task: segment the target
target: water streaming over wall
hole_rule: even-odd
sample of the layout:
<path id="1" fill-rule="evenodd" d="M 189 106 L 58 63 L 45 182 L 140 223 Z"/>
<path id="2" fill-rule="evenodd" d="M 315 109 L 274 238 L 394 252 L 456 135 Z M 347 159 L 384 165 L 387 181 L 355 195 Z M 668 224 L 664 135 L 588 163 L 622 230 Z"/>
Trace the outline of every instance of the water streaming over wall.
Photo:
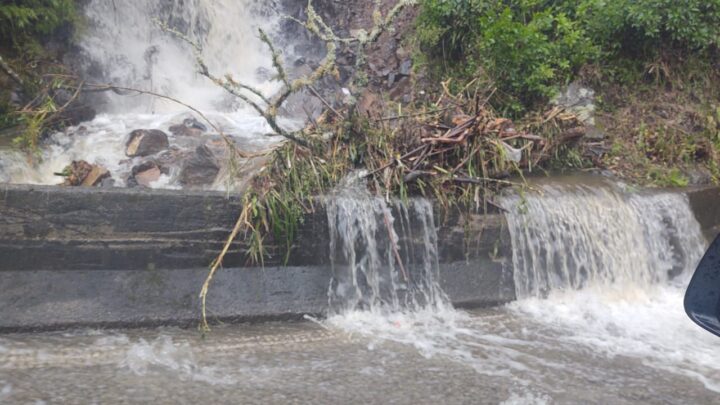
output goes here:
<path id="1" fill-rule="evenodd" d="M 354 173 L 326 201 L 329 226 L 331 259 L 334 277 L 329 290 L 330 307 L 340 313 L 356 310 L 383 311 L 402 311 L 447 305 L 448 300 L 439 286 L 439 269 L 436 231 L 432 204 L 426 199 L 412 199 L 406 202 L 399 201 L 387 202 L 382 198 L 373 196 L 368 192 L 360 173 Z"/>
<path id="2" fill-rule="evenodd" d="M 568 371 L 588 379 L 596 378 L 599 371 L 578 366 L 585 361 L 613 361 L 619 357 L 640 361 L 651 368 L 698 381 L 710 390 L 720 392 L 720 352 L 714 338 L 693 325 L 684 314 L 682 303 L 683 289 L 707 245 L 684 194 L 673 192 L 628 191 L 623 185 L 590 181 L 584 185 L 565 185 L 557 183 L 539 186 L 539 192 L 506 197 L 503 202 L 509 210 L 507 217 L 512 237 L 516 289 L 519 300 L 496 312 L 494 316 L 479 316 L 444 305 L 400 305 L 400 310 L 380 310 L 376 308 L 397 308 L 395 295 L 382 293 L 387 285 L 403 286 L 396 263 L 387 249 L 389 238 L 402 238 L 399 225 L 391 236 L 378 236 L 383 230 L 383 213 L 394 212 L 384 202 L 367 196 L 362 200 L 345 195 L 331 202 L 329 217 L 336 251 L 341 251 L 342 271 L 331 292 L 331 299 L 344 298 L 345 307 L 325 322 L 331 327 L 369 338 L 371 349 L 387 341 L 411 345 L 425 357 L 448 359 L 470 367 L 479 374 L 510 379 L 521 387 L 533 387 L 546 394 L 555 388 L 541 376 Z M 381 280 L 374 289 L 363 283 L 368 280 Z M 522 388 L 523 395 L 535 396 L 536 391 Z"/>
<path id="3" fill-rule="evenodd" d="M 505 307 L 469 311 L 453 310 L 437 286 L 437 252 L 434 220 L 429 202 L 416 199 L 401 205 L 372 197 L 357 177 L 328 198 L 329 228 L 333 237 L 335 278 L 329 296 L 336 309 L 318 327 L 312 323 L 281 323 L 218 327 L 206 340 L 188 330 L 160 329 L 0 337 L 0 399 L 36 398 L 38 388 L 73 399 L 102 395 L 115 400 L 145 387 L 162 387 L 168 398 L 193 396 L 212 402 L 242 401 L 253 403 L 281 402 L 358 402 L 422 403 L 427 402 L 524 404 L 533 403 L 713 403 L 720 391 L 720 352 L 716 338 L 693 324 L 685 315 L 681 304 L 685 284 L 704 243 L 683 194 L 659 192 L 626 192 L 616 185 L 545 185 L 536 193 L 505 199 L 518 257 L 518 280 L 534 280 L 517 288 L 526 297 Z M 406 283 L 392 245 L 396 245 L 409 276 Z M 588 269 L 572 276 L 580 264 Z M 592 226 L 591 218 L 603 225 Z"/>
<path id="4" fill-rule="evenodd" d="M 664 192 L 652 193 L 643 192 L 625 193 L 617 186 L 605 184 L 567 186 L 544 186 L 541 194 L 534 193 L 507 198 L 506 204 L 511 208 L 507 217 L 512 238 L 514 275 L 518 298 L 546 297 L 554 290 L 579 290 L 587 287 L 634 286 L 643 287 L 667 283 L 673 278 L 693 270 L 703 254 L 706 242 L 684 194 Z"/>

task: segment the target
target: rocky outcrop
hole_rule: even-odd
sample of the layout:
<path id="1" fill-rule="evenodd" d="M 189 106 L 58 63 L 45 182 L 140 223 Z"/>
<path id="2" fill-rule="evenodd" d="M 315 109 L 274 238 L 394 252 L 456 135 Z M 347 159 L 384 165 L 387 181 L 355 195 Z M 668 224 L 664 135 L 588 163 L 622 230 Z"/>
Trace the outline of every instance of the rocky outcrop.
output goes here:
<path id="1" fill-rule="evenodd" d="M 149 130 L 143 129 L 139 129 L 131 132 L 126 143 L 126 155 L 129 157 L 143 157 L 153 155 L 161 152 L 165 150 L 169 147 L 169 143 L 168 136 L 162 131 L 153 129 Z"/>
<path id="2" fill-rule="evenodd" d="M 595 90 L 583 86 L 579 83 L 575 82 L 569 85 L 551 100 L 551 104 L 562 108 L 574 114 L 579 122 L 585 126 L 585 131 L 582 135 L 587 139 L 600 141 L 605 138 L 605 133 L 596 127 L 595 114 L 596 107 L 595 96 Z"/>

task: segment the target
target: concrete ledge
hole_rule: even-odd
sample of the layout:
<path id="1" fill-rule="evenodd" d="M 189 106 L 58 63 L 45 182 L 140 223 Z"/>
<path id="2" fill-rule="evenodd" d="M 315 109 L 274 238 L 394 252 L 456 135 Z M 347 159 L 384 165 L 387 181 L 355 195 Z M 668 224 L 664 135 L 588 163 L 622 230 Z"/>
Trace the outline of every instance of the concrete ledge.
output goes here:
<path id="1" fill-rule="evenodd" d="M 61 329 L 72 327 L 126 327 L 172 325 L 198 325 L 200 311 L 199 290 L 206 275 L 206 269 L 182 269 L 178 270 L 108 271 L 80 270 L 55 270 L 3 272 L 0 278 L 0 332 Z M 300 318 L 306 314 L 320 315 L 327 311 L 329 282 L 332 274 L 330 267 L 300 267 L 244 268 L 225 269 L 219 272 L 214 280 L 208 300 L 209 315 L 213 320 L 242 321 Z M 482 305 L 496 305 L 514 299 L 514 287 L 507 282 L 502 263 L 497 263 L 490 268 L 477 264 L 458 263 L 442 267 L 441 285 L 454 303 L 462 307 L 476 307 Z"/>
<path id="2" fill-rule="evenodd" d="M 135 326 L 177 324 L 197 324 L 200 312 L 198 293 L 207 272 L 207 266 L 215 257 L 241 209 L 239 199 L 219 193 L 111 189 L 107 190 L 51 187 L 1 185 L 0 193 L 0 331 L 51 329 L 80 326 Z M 274 255 L 262 267 L 244 267 L 246 246 L 242 240 L 235 243 L 222 271 L 215 277 L 208 303 L 209 314 L 215 319 L 228 320 L 275 319 L 322 313 L 327 307 L 330 278 L 327 214 L 320 209 L 307 217 L 292 248 L 288 267 L 281 267 L 282 249 L 269 239 L 266 244 Z M 503 215 L 455 212 L 437 217 L 442 287 L 456 305 L 465 307 L 501 304 L 515 299 L 510 262 L 510 239 Z M 402 239 L 401 244 L 421 242 Z"/>

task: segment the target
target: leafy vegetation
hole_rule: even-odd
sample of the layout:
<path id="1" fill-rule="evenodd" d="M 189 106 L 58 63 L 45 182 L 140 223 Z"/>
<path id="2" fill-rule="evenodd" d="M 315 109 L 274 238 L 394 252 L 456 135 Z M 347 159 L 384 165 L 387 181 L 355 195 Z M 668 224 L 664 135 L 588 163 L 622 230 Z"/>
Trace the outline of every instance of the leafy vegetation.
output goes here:
<path id="1" fill-rule="evenodd" d="M 418 35 L 421 45 L 437 58 L 452 59 L 435 65 L 445 67 L 444 75 L 467 76 L 477 75 L 480 70 L 496 83 L 498 90 L 495 103 L 505 110 L 518 114 L 551 96 L 558 85 L 566 83 L 586 64 L 599 63 L 611 69 L 627 67 L 627 59 L 632 59 L 631 65 L 641 67 L 671 51 L 686 53 L 715 53 L 720 39 L 720 0 L 691 0 L 680 2 L 669 0 L 583 0 L 575 1 L 521 0 L 422 0 L 423 9 L 418 23 Z"/>
<path id="2" fill-rule="evenodd" d="M 10 0 L 0 3 L 0 131 L 8 129 L 15 145 L 30 151 L 35 151 L 39 141 L 48 128 L 59 124 L 56 114 L 58 108 L 52 96 L 53 90 L 58 87 L 56 79 L 47 77 L 47 73 L 66 73 L 63 67 L 53 60 L 58 56 L 49 51 L 43 46 L 44 42 L 52 37 L 56 41 L 67 41 L 79 21 L 79 16 L 75 0 Z"/>
<path id="3" fill-rule="evenodd" d="M 45 35 L 51 34 L 57 29 L 67 24 L 73 24 L 77 22 L 77 12 L 74 0 L 8 0 L 0 4 L 0 38 L 4 41 L 10 41 L 21 48 L 30 40 Z"/>

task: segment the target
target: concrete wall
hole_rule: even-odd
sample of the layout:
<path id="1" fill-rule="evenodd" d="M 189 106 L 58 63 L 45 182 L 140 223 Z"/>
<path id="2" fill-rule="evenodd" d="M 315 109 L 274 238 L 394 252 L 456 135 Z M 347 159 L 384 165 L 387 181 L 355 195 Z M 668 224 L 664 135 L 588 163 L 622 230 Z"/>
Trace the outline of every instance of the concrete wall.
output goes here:
<path id="1" fill-rule="evenodd" d="M 221 193 L 90 189 L 0 185 L 0 331 L 50 329 L 74 326 L 129 326 L 198 323 L 200 305 L 198 294 L 209 264 L 219 251 L 241 208 L 239 200 Z M 292 248 L 288 267 L 282 266 L 283 250 L 270 241 L 265 242 L 272 253 L 264 268 L 246 266 L 245 241 L 235 242 L 226 261 L 226 268 L 218 273 L 209 296 L 208 307 L 212 318 L 226 320 L 246 320 L 276 318 L 298 318 L 305 314 L 319 314 L 326 310 L 328 288 L 332 274 L 329 262 L 327 214 L 320 208 L 307 217 Z M 436 215 L 441 266 L 441 284 L 455 305 L 465 307 L 494 305 L 515 299 L 511 260 L 510 240 L 503 214 L 455 213 Z M 691 205 L 709 241 L 720 232 L 720 189 L 715 187 L 687 189 Z"/>
<path id="2" fill-rule="evenodd" d="M 703 229 L 703 231 L 708 241 L 714 240 L 716 236 L 720 234 L 720 188 L 716 187 L 699 187 L 688 190 L 688 195 L 691 207 Z"/>
<path id="3" fill-rule="evenodd" d="M 195 323 L 199 315 L 199 291 L 210 263 L 218 253 L 240 211 L 240 200 L 220 193 L 71 188 L 0 185 L 0 331 L 93 325 L 122 326 Z M 328 226 L 325 212 L 320 208 L 304 221 L 290 256 L 289 267 L 282 266 L 283 250 L 268 240 L 266 244 L 272 254 L 263 267 L 246 267 L 245 243 L 242 239 L 235 243 L 212 287 L 208 305 L 211 316 L 226 320 L 248 320 L 258 318 L 296 317 L 324 312 L 327 304 L 327 293 L 332 271 L 329 265 Z M 510 266 L 510 238 L 501 214 L 454 214 L 437 217 L 441 268 L 441 285 L 457 306 L 493 305 L 514 300 L 514 288 Z"/>

